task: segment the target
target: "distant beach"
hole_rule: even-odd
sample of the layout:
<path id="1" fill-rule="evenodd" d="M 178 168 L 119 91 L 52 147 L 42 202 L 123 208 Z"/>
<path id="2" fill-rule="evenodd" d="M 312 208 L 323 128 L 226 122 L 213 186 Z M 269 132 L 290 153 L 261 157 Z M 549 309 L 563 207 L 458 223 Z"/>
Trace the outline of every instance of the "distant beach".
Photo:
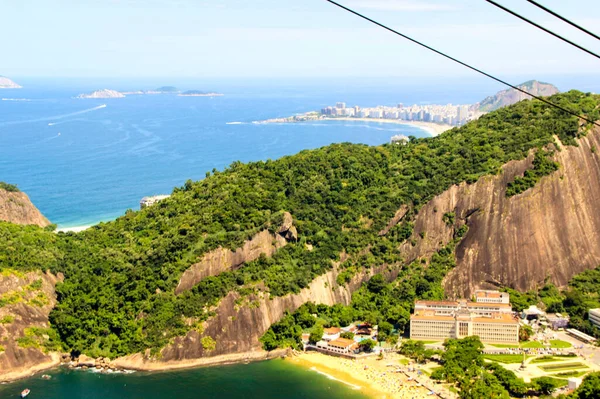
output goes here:
<path id="1" fill-rule="evenodd" d="M 59 232 L 73 232 L 75 233 L 83 231 L 88 229 L 92 227 L 91 225 L 88 225 L 84 226 L 76 226 L 72 227 L 60 228 L 55 231 Z"/>
<path id="2" fill-rule="evenodd" d="M 385 123 L 407 125 L 417 127 L 425 131 L 433 136 L 436 136 L 454 127 L 446 124 L 432 123 L 433 122 L 412 121 L 408 121 L 393 119 L 382 119 L 364 118 L 342 117 L 337 117 L 335 118 L 327 118 L 322 120 L 341 121 L 348 121 L 378 123 Z"/>

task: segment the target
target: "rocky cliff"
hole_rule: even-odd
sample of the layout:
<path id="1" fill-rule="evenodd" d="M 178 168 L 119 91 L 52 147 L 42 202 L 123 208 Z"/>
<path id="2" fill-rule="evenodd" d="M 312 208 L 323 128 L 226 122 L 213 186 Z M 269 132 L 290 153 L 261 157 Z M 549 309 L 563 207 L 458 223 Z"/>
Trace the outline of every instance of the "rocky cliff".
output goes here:
<path id="1" fill-rule="evenodd" d="M 48 226 L 50 223 L 32 203 L 29 198 L 25 193 L 17 191 L 8 191 L 0 188 L 0 220 L 22 225 L 34 224 L 43 227 Z"/>
<path id="2" fill-rule="evenodd" d="M 117 359 L 111 363 L 117 367 L 149 370 L 206 364 L 220 363 L 224 361 L 265 358 L 267 354 L 261 348 L 259 339 L 271 325 L 281 319 L 287 310 L 292 312 L 308 301 L 330 305 L 338 303 L 349 304 L 353 292 L 359 288 L 361 284 L 377 273 L 384 273 L 390 280 L 396 277 L 398 269 L 384 265 L 363 272 L 354 277 L 350 283 L 344 286 L 339 286 L 336 281 L 338 273 L 337 267 L 312 281 L 308 287 L 295 294 L 271 298 L 268 294 L 262 293 L 242 298 L 236 293 L 230 293 L 223 299 L 215 310 L 216 316 L 206 321 L 202 332 L 191 331 L 184 337 L 176 338 L 173 344 L 169 345 L 161 351 L 160 359 L 138 354 Z M 215 343 L 214 349 L 205 349 L 201 340 L 206 337 L 212 338 Z M 234 355 L 240 353 L 240 358 Z"/>
<path id="3" fill-rule="evenodd" d="M 211 276 L 217 275 L 225 271 L 234 269 L 246 262 L 249 262 L 259 258 L 260 255 L 272 256 L 276 250 L 286 245 L 287 240 L 297 240 L 297 234 L 296 229 L 293 223 L 293 219 L 290 213 L 286 212 L 283 216 L 283 220 L 276 233 L 273 234 L 267 230 L 262 231 L 244 243 L 244 245 L 234 251 L 220 247 L 204 255 L 201 261 L 193 265 L 184 272 L 174 293 L 178 294 L 191 288 L 205 278 Z"/>
<path id="4" fill-rule="evenodd" d="M 531 99 L 532 97 L 514 89 L 510 88 L 499 92 L 492 96 L 487 97 L 482 101 L 474 105 L 475 109 L 481 112 L 490 112 L 502 107 L 514 104 L 525 99 Z M 521 84 L 517 87 L 530 93 L 537 96 L 549 96 L 560 92 L 553 84 L 551 84 L 532 80 Z"/>
<path id="5" fill-rule="evenodd" d="M 48 316 L 56 301 L 55 286 L 57 282 L 62 280 L 62 275 L 56 276 L 49 273 L 36 272 L 22 273 L 8 269 L 0 271 L 0 381 L 4 381 L 28 376 L 33 372 L 54 366 L 59 363 L 59 356 L 51 352 L 49 331 Z"/>
<path id="6" fill-rule="evenodd" d="M 532 167 L 534 152 L 527 159 L 507 163 L 498 175 L 484 177 L 474 183 L 454 186 L 430 201 L 419 210 L 414 221 L 413 239 L 402 246 L 401 251 L 406 262 L 421 258 L 427 258 L 454 239 L 458 229 L 465 224 L 470 228 L 456 249 L 456 267 L 446 278 L 444 283 L 447 294 L 454 297 L 470 295 L 474 289 L 508 286 L 521 290 L 527 290 L 543 283 L 548 276 L 556 285 L 564 285 L 575 274 L 600 264 L 600 214 L 596 209 L 600 194 L 600 157 L 596 149 L 600 148 L 600 128 L 580 139 L 577 146 L 560 146 L 553 158 L 561 164 L 558 171 L 541 179 L 533 188 L 513 197 L 506 197 L 506 185 Z M 236 293 L 228 294 L 214 310 L 216 315 L 205 323 L 202 332 L 193 331 L 177 339 L 161 351 L 160 361 L 140 354 L 117 359 L 117 366 L 153 369 L 184 364 L 209 364 L 242 353 L 245 358 L 264 356 L 258 340 L 271 324 L 280 319 L 286 311 L 293 311 L 307 301 L 326 304 L 349 303 L 352 293 L 372 275 L 378 272 L 387 272 L 390 279 L 396 275 L 397 269 L 386 266 L 379 266 L 357 275 L 347 287 L 336 284 L 337 268 L 315 279 L 309 287 L 296 294 L 271 298 L 263 293 L 242 298 Z M 381 234 L 404 218 L 409 209 L 401 207 Z M 203 337 L 211 337 L 215 342 L 214 349 L 204 349 L 202 342 Z M 207 274 L 211 273 L 211 262 L 207 260 Z"/>
<path id="7" fill-rule="evenodd" d="M 414 235 L 417 245 L 406 245 L 402 248 L 407 260 L 429 255 L 451 240 L 457 228 L 466 223 L 470 229 L 456 249 L 457 266 L 445 279 L 445 290 L 451 296 L 469 296 L 475 288 L 509 286 L 523 291 L 541 285 L 548 276 L 558 286 L 564 286 L 573 275 L 600 265 L 600 214 L 596 211 L 600 196 L 600 157 L 596 150 L 600 145 L 600 128 L 579 140 L 578 146 L 562 146 L 553 158 L 561 165 L 559 171 L 545 177 L 535 186 L 519 195 L 506 197 L 506 184 L 532 167 L 533 153 L 527 159 L 508 163 L 499 175 L 485 177 L 473 184 L 455 186 L 433 199 L 420 210 L 415 221 Z M 443 220 L 446 214 L 454 214 L 454 222 L 449 224 Z"/>

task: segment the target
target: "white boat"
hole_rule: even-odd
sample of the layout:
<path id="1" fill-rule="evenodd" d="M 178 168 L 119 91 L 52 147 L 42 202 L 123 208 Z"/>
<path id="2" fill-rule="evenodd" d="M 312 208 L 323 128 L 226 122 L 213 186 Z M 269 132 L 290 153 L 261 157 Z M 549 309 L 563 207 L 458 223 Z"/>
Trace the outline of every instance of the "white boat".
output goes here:
<path id="1" fill-rule="evenodd" d="M 20 396 L 22 397 L 20 398 L 24 398 L 26 397 L 30 394 L 30 390 L 28 389 L 26 389 L 22 391 Z"/>

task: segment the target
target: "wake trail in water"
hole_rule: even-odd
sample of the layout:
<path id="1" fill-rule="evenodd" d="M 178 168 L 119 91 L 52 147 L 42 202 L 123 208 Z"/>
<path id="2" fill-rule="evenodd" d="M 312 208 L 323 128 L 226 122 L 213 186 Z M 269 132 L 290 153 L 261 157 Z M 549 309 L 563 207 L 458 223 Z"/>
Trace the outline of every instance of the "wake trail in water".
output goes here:
<path id="1" fill-rule="evenodd" d="M 15 121 L 1 122 L 0 126 L 4 126 L 29 123 L 49 121 L 58 120 L 70 117 L 87 113 L 99 110 L 107 107 L 106 103 L 102 105 L 87 109 L 70 113 L 53 116 L 41 118 L 27 120 Z M 50 124 L 49 122 L 50 126 L 57 123 Z"/>

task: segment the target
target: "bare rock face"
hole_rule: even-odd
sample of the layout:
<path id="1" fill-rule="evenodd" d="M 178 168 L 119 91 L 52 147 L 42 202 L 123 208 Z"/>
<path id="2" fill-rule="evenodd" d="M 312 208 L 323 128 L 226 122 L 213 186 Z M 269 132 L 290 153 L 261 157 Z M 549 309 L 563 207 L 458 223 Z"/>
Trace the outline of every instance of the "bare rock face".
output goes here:
<path id="1" fill-rule="evenodd" d="M 231 355 L 238 354 L 253 358 L 264 356 L 259 339 L 271 325 L 281 319 L 287 310 L 292 312 L 308 301 L 330 305 L 338 303 L 349 304 L 352 293 L 359 288 L 361 284 L 377 273 L 384 273 L 390 280 L 396 277 L 398 270 L 384 265 L 364 272 L 354 277 L 350 283 L 344 286 L 338 286 L 336 279 L 339 270 L 335 269 L 313 280 L 309 287 L 302 290 L 297 294 L 289 294 L 283 297 L 270 297 L 264 293 L 243 298 L 236 293 L 230 293 L 223 299 L 215 310 L 216 316 L 206 321 L 204 332 L 191 331 L 184 337 L 176 338 L 174 343 L 164 348 L 161 352 L 160 360 L 134 355 L 114 360 L 113 364 L 146 369 L 156 369 L 160 365 L 168 365 L 185 364 L 196 359 L 204 360 L 194 364 L 210 364 L 212 358 L 215 364 Z M 201 342 L 204 337 L 211 337 L 216 343 L 215 349 L 205 350 Z"/>
<path id="2" fill-rule="evenodd" d="M 242 247 L 234 251 L 229 249 L 220 247 L 205 254 L 200 262 L 193 265 L 184 272 L 174 293 L 179 294 L 191 288 L 207 277 L 217 275 L 225 271 L 234 270 L 243 264 L 257 259 L 263 254 L 270 257 L 280 248 L 286 245 L 288 241 L 296 241 L 298 237 L 291 214 L 286 212 L 281 226 L 278 230 L 278 234 L 271 234 L 267 229 L 257 234 L 250 240 L 246 241 Z"/>
<path id="3" fill-rule="evenodd" d="M 508 286 L 524 291 L 542 285 L 547 276 L 558 286 L 564 286 L 573 275 L 600 265 L 600 214 L 597 209 L 600 197 L 600 157 L 594 148 L 600 148 L 600 128 L 579 140 L 579 147 L 565 146 L 554 157 L 561 164 L 560 170 L 544 178 L 535 186 L 519 195 L 509 198 L 505 196 L 507 184 L 532 166 L 533 154 L 524 160 L 511 162 L 505 165 L 500 175 L 483 177 L 474 184 L 455 186 L 433 199 L 421 209 L 415 221 L 414 234 L 416 245 L 405 244 L 401 249 L 408 261 L 430 255 L 452 240 L 456 229 L 466 223 L 470 229 L 456 249 L 457 266 L 446 278 L 444 283 L 447 294 L 453 297 L 469 297 L 475 289 Z M 444 213 L 455 212 L 455 223 L 449 226 L 443 220 Z"/>
<path id="4" fill-rule="evenodd" d="M 0 308 L 0 381 L 15 379 L 30 375 L 32 371 L 51 367 L 59 363 L 59 355 L 50 353 L 45 353 L 43 349 L 43 343 L 47 338 L 46 334 L 36 335 L 31 333 L 34 328 L 49 328 L 48 316 L 56 301 L 55 284 L 63 279 L 62 275 L 56 276 L 38 271 L 25 274 L 4 269 L 0 274 L 0 298 L 5 299 L 8 303 Z"/>
<path id="5" fill-rule="evenodd" d="M 50 223 L 32 203 L 27 195 L 22 192 L 10 192 L 0 188 L 0 220 L 18 224 L 26 225 L 33 224 L 43 227 L 50 225 Z"/>

